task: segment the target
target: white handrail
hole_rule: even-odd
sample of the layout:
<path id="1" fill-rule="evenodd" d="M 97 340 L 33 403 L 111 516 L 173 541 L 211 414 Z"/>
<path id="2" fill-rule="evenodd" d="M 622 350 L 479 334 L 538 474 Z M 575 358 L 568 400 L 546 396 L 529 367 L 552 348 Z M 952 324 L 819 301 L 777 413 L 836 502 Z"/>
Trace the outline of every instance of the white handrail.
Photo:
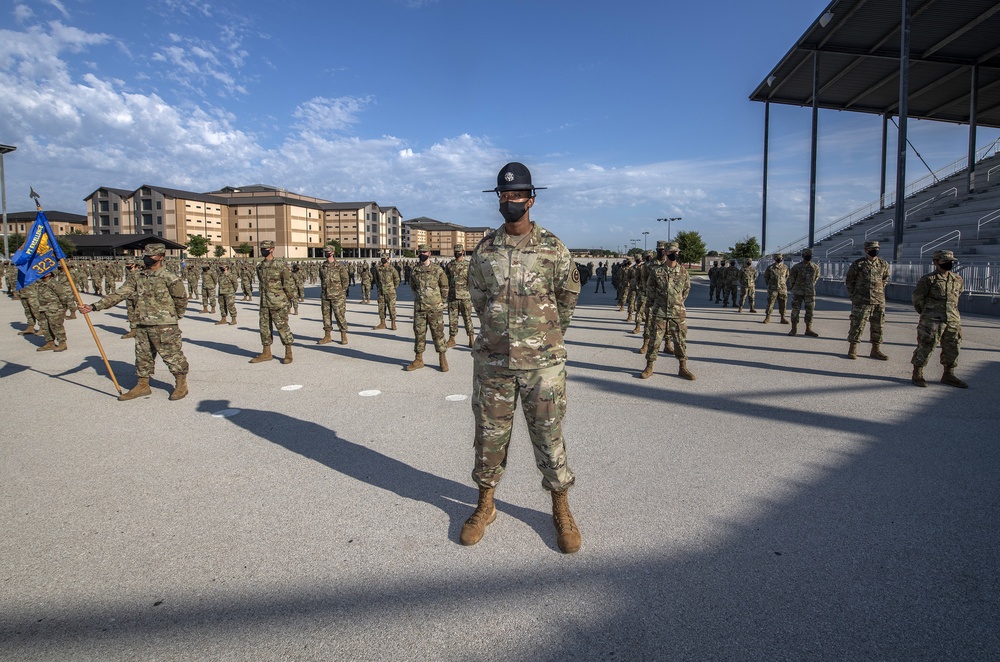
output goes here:
<path id="1" fill-rule="evenodd" d="M 953 187 L 922 202 L 906 211 L 904 215 L 904 220 L 908 220 L 910 214 L 915 212 L 936 201 L 949 195 L 954 195 L 957 200 L 958 191 L 957 187 Z"/>
<path id="2" fill-rule="evenodd" d="M 989 182 L 991 177 L 993 173 L 999 170 L 1000 170 L 1000 165 L 998 165 L 988 170 L 987 175 L 987 182 Z"/>
<path id="3" fill-rule="evenodd" d="M 883 228 L 887 226 L 892 227 L 894 224 L 894 219 L 889 219 L 878 225 L 873 227 L 866 231 L 864 237 L 866 241 L 870 235 L 881 230 Z"/>
<path id="4" fill-rule="evenodd" d="M 853 238 L 849 238 L 826 251 L 826 257 L 829 257 L 831 253 L 833 253 L 847 246 L 853 246 L 854 242 Z"/>
<path id="5" fill-rule="evenodd" d="M 979 237 L 981 227 L 1000 218 L 1000 208 L 985 215 L 979 219 L 977 227 L 977 241 Z"/>
<path id="6" fill-rule="evenodd" d="M 920 253 L 921 260 L 926 252 L 947 243 L 953 239 L 957 239 L 956 247 L 960 247 L 961 235 L 961 231 L 955 230 L 924 244 L 921 248 Z"/>

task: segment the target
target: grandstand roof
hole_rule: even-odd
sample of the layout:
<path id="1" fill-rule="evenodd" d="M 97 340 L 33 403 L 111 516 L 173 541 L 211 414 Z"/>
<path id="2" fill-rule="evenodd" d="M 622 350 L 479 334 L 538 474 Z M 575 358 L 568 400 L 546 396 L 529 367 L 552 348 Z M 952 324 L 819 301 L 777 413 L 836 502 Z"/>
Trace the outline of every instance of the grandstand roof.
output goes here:
<path id="1" fill-rule="evenodd" d="M 901 0 L 833 0 L 750 96 L 751 100 L 803 106 L 812 106 L 813 76 L 813 53 L 819 51 L 818 107 L 879 114 L 897 114 L 899 98 Z M 908 0 L 911 12 L 908 117 L 969 124 L 972 67 L 979 65 L 977 125 L 1000 129 L 1000 0 Z"/>

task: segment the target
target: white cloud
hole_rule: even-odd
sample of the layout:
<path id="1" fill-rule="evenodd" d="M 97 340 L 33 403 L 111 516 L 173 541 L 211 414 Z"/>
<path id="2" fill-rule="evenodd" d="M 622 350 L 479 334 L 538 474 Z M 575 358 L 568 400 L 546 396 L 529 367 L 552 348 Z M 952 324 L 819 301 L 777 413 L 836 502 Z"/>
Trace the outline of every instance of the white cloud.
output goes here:
<path id="1" fill-rule="evenodd" d="M 70 17 L 68 12 L 63 4 L 58 0 L 48 0 L 50 5 L 51 5 L 61 13 L 64 18 L 68 20 Z"/>
<path id="2" fill-rule="evenodd" d="M 22 24 L 31 19 L 35 14 L 29 6 L 22 4 L 16 4 L 13 12 L 16 22 Z"/>
<path id="3" fill-rule="evenodd" d="M 329 132 L 342 132 L 358 122 L 358 115 L 365 107 L 374 102 L 373 96 L 361 97 L 363 98 L 342 97 L 333 99 L 318 97 L 309 100 L 297 107 L 293 113 L 293 117 L 298 121 L 294 127 L 308 133 L 323 134 Z"/>

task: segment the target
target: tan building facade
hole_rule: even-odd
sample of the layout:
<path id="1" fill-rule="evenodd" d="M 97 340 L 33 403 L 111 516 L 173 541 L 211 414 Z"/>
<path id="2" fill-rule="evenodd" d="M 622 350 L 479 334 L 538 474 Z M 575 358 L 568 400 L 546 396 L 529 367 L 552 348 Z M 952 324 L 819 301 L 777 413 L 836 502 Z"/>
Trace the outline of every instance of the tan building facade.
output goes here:
<path id="1" fill-rule="evenodd" d="M 472 251 L 478 244 L 492 229 L 488 227 L 468 227 L 424 217 L 420 217 L 403 222 L 403 231 L 406 249 L 415 251 L 418 245 L 426 243 L 431 246 L 432 254 L 448 256 L 452 254 L 455 245 L 463 245 L 467 252 Z"/>

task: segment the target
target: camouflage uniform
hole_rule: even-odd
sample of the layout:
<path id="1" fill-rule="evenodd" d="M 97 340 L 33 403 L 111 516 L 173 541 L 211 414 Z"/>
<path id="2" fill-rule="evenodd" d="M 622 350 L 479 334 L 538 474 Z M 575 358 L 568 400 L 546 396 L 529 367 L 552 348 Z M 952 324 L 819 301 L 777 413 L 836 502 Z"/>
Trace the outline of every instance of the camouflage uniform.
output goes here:
<path id="1" fill-rule="evenodd" d="M 294 301 L 296 294 L 290 271 L 287 266 L 272 260 L 263 259 L 257 266 L 257 278 L 260 290 L 259 323 L 260 335 L 262 346 L 268 350 L 273 341 L 272 325 L 277 331 L 283 345 L 290 348 L 294 340 L 288 321 L 290 304 Z M 266 240 L 260 246 L 270 245 L 274 246 L 273 242 Z"/>
<path id="2" fill-rule="evenodd" d="M 345 265 L 334 262 L 323 262 L 319 268 L 319 279 L 321 291 L 321 304 L 323 327 L 325 334 L 320 343 L 330 342 L 329 336 L 332 329 L 333 318 L 335 317 L 342 336 L 341 340 L 342 344 L 347 344 L 346 333 L 347 329 L 346 314 L 346 296 L 350 278 L 348 269 Z M 333 250 L 327 252 L 327 256 L 333 256 Z"/>
<path id="3" fill-rule="evenodd" d="M 718 274 L 719 270 L 718 261 L 714 261 L 712 266 L 708 270 L 707 274 L 709 279 L 709 299 L 710 303 L 715 298 L 715 303 L 719 303 L 718 292 Z"/>
<path id="4" fill-rule="evenodd" d="M 742 312 L 744 306 L 748 301 L 751 314 L 755 312 L 755 281 L 757 277 L 757 271 L 750 260 L 747 260 L 744 268 L 739 273 L 740 294 L 739 301 L 739 312 Z"/>
<path id="5" fill-rule="evenodd" d="M 27 328 L 18 335 L 29 335 L 33 334 L 36 323 L 41 324 L 41 310 L 38 298 L 38 280 L 16 291 L 23 308 L 26 320 Z"/>
<path id="6" fill-rule="evenodd" d="M 364 262 L 360 269 L 361 273 L 361 302 L 365 304 L 370 303 L 370 293 L 372 282 L 372 275 L 368 263 Z"/>
<path id="7" fill-rule="evenodd" d="M 236 325 L 237 310 L 235 304 L 236 294 L 239 284 L 239 280 L 236 274 L 232 273 L 232 268 L 228 268 L 221 273 L 218 279 L 218 292 L 219 306 L 221 317 L 219 324 L 226 322 L 227 315 L 231 318 L 230 325 Z"/>
<path id="8" fill-rule="evenodd" d="M 736 265 L 735 259 L 726 268 L 721 270 L 720 280 L 723 292 L 723 307 L 728 307 L 731 300 L 734 308 L 737 302 L 737 295 L 740 271 Z"/>
<path id="9" fill-rule="evenodd" d="M 818 280 L 820 275 L 820 267 L 811 261 L 812 252 L 809 248 L 802 251 L 803 260 L 793 266 L 789 272 L 788 287 L 792 292 L 792 311 L 791 318 L 792 328 L 789 335 L 794 335 L 797 331 L 800 310 L 804 303 L 805 309 L 805 323 L 807 327 L 806 335 L 813 335 L 811 327 L 815 305 L 815 284 Z"/>
<path id="10" fill-rule="evenodd" d="M 375 276 L 378 300 L 378 311 L 381 328 L 385 327 L 386 316 L 388 313 L 393 329 L 396 324 L 396 291 L 400 283 L 399 273 L 395 267 L 387 262 L 376 268 Z"/>
<path id="11" fill-rule="evenodd" d="M 482 325 L 474 347 L 473 411 L 476 424 L 474 481 L 481 486 L 496 487 L 504 473 L 517 398 L 521 398 L 536 461 L 543 476 L 543 488 L 561 492 L 574 483 L 575 478 L 568 466 L 561 422 L 565 412 L 566 351 L 564 341 L 580 291 L 579 274 L 565 245 L 550 232 L 533 223 L 528 237 L 509 236 L 503 227 L 483 240 L 475 250 L 470 261 L 469 284 L 471 300 Z"/>
<path id="12" fill-rule="evenodd" d="M 134 296 L 137 325 L 135 341 L 136 377 L 146 380 L 154 373 L 155 358 L 158 353 L 171 373 L 176 376 L 185 377 L 190 369 L 182 350 L 182 338 L 177 321 L 183 317 L 186 307 L 186 294 L 183 283 L 177 275 L 163 267 L 156 270 L 144 269 L 128 279 L 118 291 L 103 298 L 90 307 L 95 311 L 111 308 L 122 301 Z M 155 255 L 157 250 L 165 251 L 163 244 L 150 244 L 145 247 L 144 255 Z"/>
<path id="13" fill-rule="evenodd" d="M 787 323 L 785 313 L 787 298 L 788 267 L 781 262 L 783 258 L 781 254 L 773 254 L 774 262 L 765 269 L 764 278 L 767 287 L 768 301 L 763 322 L 768 324 L 776 301 L 778 303 L 781 322 Z"/>
<path id="14" fill-rule="evenodd" d="M 247 264 L 241 264 L 239 268 L 241 287 L 244 301 L 248 301 L 252 300 L 252 293 L 253 271 L 252 267 Z"/>
<path id="15" fill-rule="evenodd" d="M 470 348 L 473 344 L 474 330 L 472 316 L 471 296 L 468 289 L 469 261 L 464 258 L 464 247 L 455 244 L 455 259 L 448 263 L 446 270 L 449 284 L 448 299 L 449 327 L 449 346 L 453 346 L 458 332 L 459 315 L 461 315 L 469 338 Z"/>
<path id="16" fill-rule="evenodd" d="M 917 328 L 917 346 L 912 355 L 911 363 L 916 368 L 923 368 L 928 362 L 930 355 L 940 341 L 941 350 L 940 364 L 945 367 L 946 377 L 957 364 L 962 340 L 961 320 L 958 308 L 959 299 L 964 288 L 964 282 L 961 276 L 953 272 L 937 270 L 924 276 L 918 282 L 912 294 L 912 301 L 915 309 L 920 316 Z M 939 262 L 954 262 L 953 251 L 937 251 L 934 257 L 935 265 Z"/>
<path id="17" fill-rule="evenodd" d="M 189 263 L 186 268 L 189 297 L 191 299 L 197 299 L 198 283 L 199 278 L 198 275 L 198 268 L 193 263 Z"/>
<path id="18" fill-rule="evenodd" d="M 680 362 L 680 376 L 693 380 L 694 376 L 686 369 L 686 311 L 685 302 L 690 292 L 691 284 L 687 269 L 679 263 L 671 267 L 665 259 L 656 261 L 647 278 L 647 286 L 654 299 L 652 313 L 655 317 L 655 323 L 646 353 L 646 368 L 640 376 L 645 379 L 652 375 L 654 364 L 658 356 L 660 344 L 668 334 L 673 345 L 674 355 Z M 679 248 L 677 243 L 658 242 L 658 248 L 663 245 L 665 255 L 678 252 Z"/>
<path id="19" fill-rule="evenodd" d="M 126 304 L 127 318 L 129 322 L 129 332 L 121 336 L 122 339 L 134 338 L 137 326 L 138 318 L 136 312 L 136 295 L 134 295 L 125 299 Z M 129 281 L 134 278 L 142 269 L 137 265 L 133 264 L 131 269 L 127 270 L 125 278 L 123 282 L 123 287 L 129 285 Z M 136 289 L 133 283 L 133 292 Z"/>
<path id="20" fill-rule="evenodd" d="M 37 351 L 43 351 L 53 349 L 57 351 L 64 351 L 67 347 L 64 326 L 66 308 L 74 304 L 75 300 L 67 282 L 58 280 L 55 274 L 49 273 L 38 282 L 37 293 L 39 308 L 39 320 L 40 329 L 47 343 Z"/>
<path id="21" fill-rule="evenodd" d="M 216 308 L 216 291 L 218 284 L 216 275 L 209 266 L 202 267 L 202 296 L 203 308 L 201 312 L 209 312 L 208 308 L 211 306 L 211 312 L 214 313 Z"/>
<path id="22" fill-rule="evenodd" d="M 427 328 L 430 327 L 435 350 L 441 355 L 446 349 L 443 326 L 443 308 L 448 295 L 448 280 L 444 271 L 439 265 L 432 263 L 428 261 L 413 268 L 411 274 L 410 285 L 414 295 L 414 316 L 413 327 L 415 338 L 414 350 L 416 355 L 421 355 L 425 349 Z M 367 272 L 362 272 L 363 279 Z"/>
<path id="23" fill-rule="evenodd" d="M 882 339 L 886 305 L 885 290 L 889 282 L 890 274 L 890 266 L 888 262 L 878 257 L 876 251 L 876 257 L 859 258 L 852 263 L 847 272 L 845 280 L 847 290 L 852 303 L 848 339 L 850 346 L 849 355 L 852 359 L 856 354 L 856 345 L 860 342 L 866 320 L 870 321 L 870 340 L 872 347 L 872 356 L 879 359 L 883 356 L 879 350 Z M 879 246 L 877 241 L 865 242 L 865 249 L 877 251 Z"/>
<path id="24" fill-rule="evenodd" d="M 305 298 L 305 275 L 300 266 L 297 264 L 292 267 L 292 275 L 296 293 L 296 300 L 301 303 Z"/>

